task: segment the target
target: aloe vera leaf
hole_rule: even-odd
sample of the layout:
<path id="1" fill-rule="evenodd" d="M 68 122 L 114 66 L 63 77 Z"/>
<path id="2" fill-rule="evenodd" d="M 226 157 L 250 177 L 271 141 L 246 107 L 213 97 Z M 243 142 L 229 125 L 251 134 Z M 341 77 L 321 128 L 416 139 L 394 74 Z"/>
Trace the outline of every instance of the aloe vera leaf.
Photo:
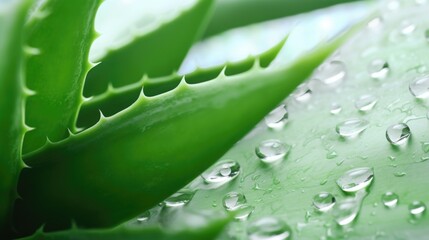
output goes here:
<path id="1" fill-rule="evenodd" d="M 138 83 L 118 88 L 111 87 L 104 93 L 98 96 L 92 97 L 83 103 L 78 117 L 77 126 L 82 128 L 86 128 L 95 124 L 99 119 L 101 110 L 104 116 L 111 116 L 124 109 L 129 106 L 138 99 L 142 86 L 144 86 L 144 93 L 148 96 L 154 96 L 174 89 L 180 82 L 184 76 L 187 83 L 194 84 L 214 79 L 219 75 L 224 68 L 226 75 L 234 75 L 250 69 L 257 59 L 260 63 L 261 67 L 265 68 L 272 62 L 285 43 L 285 38 L 269 49 L 256 56 L 250 57 L 240 61 L 204 69 L 199 68 L 192 72 L 181 76 L 177 74 L 173 74 L 169 76 L 157 78 L 150 78 L 146 76 Z"/>
<path id="2" fill-rule="evenodd" d="M 273 131 L 263 122 L 219 160 L 232 159 L 240 164 L 242 171 L 238 177 L 241 181 L 232 182 L 223 188 L 200 191 L 191 201 L 193 211 L 203 211 L 214 203 L 221 207 L 222 199 L 228 192 L 239 191 L 246 196 L 247 204 L 256 207 L 246 224 L 232 223 L 218 239 L 249 239 L 245 229 L 252 223 L 264 217 L 276 217 L 287 223 L 292 228 L 292 239 L 425 239 L 429 231 L 429 199 L 427 170 L 429 166 L 429 138 L 427 113 L 428 109 L 427 99 L 416 99 L 409 90 L 410 83 L 417 78 L 427 75 L 429 64 L 429 47 L 426 32 L 429 26 L 427 17 L 428 3 L 413 1 L 398 1 L 396 6 L 386 5 L 392 1 L 385 1 L 379 12 L 382 21 L 374 21 L 345 46 L 339 49 L 339 54 L 324 62 L 339 61 L 344 64 L 346 76 L 340 85 L 323 84 L 327 75 L 322 69 L 308 79 L 313 92 L 308 102 L 300 102 L 291 97 L 286 101 L 290 116 L 283 130 Z M 335 181 L 347 171 L 358 167 L 372 167 L 374 172 L 374 178 L 355 220 L 343 229 L 333 219 L 333 212 L 341 201 L 354 194 L 343 193 Z M 255 153 L 255 149 L 263 140 L 276 139 L 292 146 L 286 158 L 275 165 L 264 164 Z M 342 138 L 336 132 L 336 125 L 345 120 L 359 118 L 369 121 L 369 127 L 354 138 Z M 406 144 L 394 147 L 386 138 L 386 130 L 389 126 L 406 121 L 411 130 L 411 136 Z M 313 205 L 313 197 L 320 192 L 329 192 L 335 196 L 336 202 L 333 209 L 325 213 L 318 212 Z M 372 110 L 366 112 L 357 110 L 355 100 L 366 93 L 376 96 L 378 100 Z M 426 211 L 420 218 L 410 215 L 409 204 L 417 200 L 426 204 Z M 390 190 L 400 197 L 395 207 L 383 206 L 382 195 Z M 373 60 L 386 61 L 388 70 L 385 78 L 373 78 L 382 68 L 371 67 Z M 338 103 L 342 111 L 331 113 L 331 103 Z"/>
<path id="3" fill-rule="evenodd" d="M 16 187 L 19 172 L 24 165 L 21 158 L 21 149 L 23 136 L 26 129 L 23 119 L 23 107 L 25 95 L 24 91 L 23 68 L 23 59 L 24 53 L 23 44 L 24 38 L 23 29 L 28 10 L 30 6 L 31 1 L 27 0 L 13 1 L 0 2 L 0 50 L 2 57 L 0 60 L 0 131 L 3 135 L 0 138 L 0 174 L 1 178 L 0 185 L 0 236 L 8 228 L 7 224 L 13 201 L 17 198 Z"/>
<path id="4" fill-rule="evenodd" d="M 107 90 L 109 84 L 115 87 L 125 86 L 139 81 L 144 74 L 155 77 L 168 75 L 177 70 L 182 62 L 193 42 L 202 34 L 202 30 L 205 28 L 212 4 L 214 0 L 199 0 L 189 9 L 184 10 L 175 17 L 164 22 L 156 22 L 156 27 L 140 32 L 127 34 L 134 34 L 132 40 L 117 49 L 111 49 L 103 56 L 97 59 L 98 64 L 91 70 L 85 83 L 84 95 L 89 97 L 100 94 Z"/>
<path id="5" fill-rule="evenodd" d="M 28 23 L 27 31 L 28 35 L 27 44 L 36 52 L 26 60 L 26 78 L 27 86 L 36 93 L 27 99 L 26 122 L 33 130 L 25 134 L 23 152 L 27 153 L 43 146 L 48 138 L 53 141 L 57 141 L 66 138 L 69 130 L 74 131 L 74 124 L 82 98 L 82 90 L 85 76 L 90 67 L 88 56 L 90 47 L 95 35 L 93 28 L 95 14 L 101 0 L 89 1 L 84 0 L 76 1 L 46 0 L 36 9 Z"/>
<path id="6" fill-rule="evenodd" d="M 30 222 L 40 218 L 49 228 L 58 229 L 72 218 L 79 226 L 92 227 L 105 227 L 114 225 L 124 221 L 151 207 L 187 183 L 206 168 L 236 142 L 285 96 L 289 93 L 347 38 L 347 34 L 335 41 L 320 45 L 317 49 L 287 66 L 263 69 L 257 65 L 251 70 L 245 73 L 228 77 L 221 75 L 215 80 L 189 86 L 184 80 L 175 90 L 153 97 L 142 96 L 131 107 L 109 118 L 104 118 L 95 126 L 62 142 L 50 144 L 45 148 L 26 156 L 25 161 L 32 167 L 22 172 L 19 191 L 23 199 L 23 208 L 29 211 L 20 214 L 36 217 L 27 218 L 27 223 L 21 218 L 24 227 L 38 225 Z"/>
<path id="7" fill-rule="evenodd" d="M 293 15 L 331 6 L 336 4 L 352 2 L 358 0 L 305 0 L 301 1 L 289 0 L 280 1 L 276 0 L 260 1 L 232 0 L 217 0 L 215 2 L 213 15 L 204 34 L 204 38 L 212 36 L 233 28 L 235 28 L 259 22 Z"/>

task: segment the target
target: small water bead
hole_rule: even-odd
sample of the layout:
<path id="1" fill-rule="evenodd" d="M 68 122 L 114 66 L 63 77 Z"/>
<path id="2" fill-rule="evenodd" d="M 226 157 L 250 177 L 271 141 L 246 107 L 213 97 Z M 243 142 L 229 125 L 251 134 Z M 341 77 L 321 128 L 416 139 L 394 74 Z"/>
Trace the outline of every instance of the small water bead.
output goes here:
<path id="1" fill-rule="evenodd" d="M 363 95 L 356 99 L 355 104 L 356 109 L 360 110 L 358 111 L 366 112 L 372 110 L 376 104 L 378 100 L 375 96 L 371 95 Z"/>
<path id="2" fill-rule="evenodd" d="M 342 109 L 341 105 L 335 102 L 333 104 L 332 102 L 330 109 L 330 113 L 334 115 L 339 114 L 342 110 Z"/>
<path id="3" fill-rule="evenodd" d="M 272 111 L 265 117 L 265 121 L 266 125 L 270 128 L 277 129 L 281 128 L 287 123 L 288 117 L 288 113 L 287 108 L 285 104 L 283 104 L 276 108 Z"/>
<path id="4" fill-rule="evenodd" d="M 359 204 L 358 201 L 352 198 L 348 198 L 344 200 L 335 205 L 334 209 L 333 210 L 333 215 L 337 223 L 342 226 L 347 225 L 353 222 L 355 219 L 358 213 L 359 208 Z"/>
<path id="5" fill-rule="evenodd" d="M 399 196 L 395 193 L 391 192 L 387 192 L 383 194 L 381 198 L 382 201 L 384 206 L 388 208 L 393 208 L 397 206 L 399 200 Z"/>
<path id="6" fill-rule="evenodd" d="M 317 75 L 318 76 L 314 77 L 324 84 L 330 86 L 335 86 L 342 82 L 345 79 L 346 75 L 346 68 L 344 63 L 340 61 L 335 60 L 326 63 L 322 65 L 321 66 L 318 70 Z"/>
<path id="7" fill-rule="evenodd" d="M 409 84 L 409 90 L 413 96 L 417 97 L 415 98 L 424 99 L 429 98 L 429 75 L 425 75 L 415 79 Z"/>
<path id="8" fill-rule="evenodd" d="M 262 142 L 261 142 L 258 147 L 255 148 L 255 152 L 258 157 L 262 161 L 266 163 L 273 163 L 282 160 L 290 150 L 292 146 L 283 143 L 283 142 L 276 140 L 267 140 Z"/>
<path id="9" fill-rule="evenodd" d="M 151 215 L 150 211 L 145 211 L 144 213 L 137 217 L 137 223 L 142 223 L 148 221 Z"/>
<path id="10" fill-rule="evenodd" d="M 337 157 L 338 155 L 336 151 L 330 151 L 326 154 L 326 158 L 329 159 L 333 159 Z"/>
<path id="11" fill-rule="evenodd" d="M 365 120 L 359 119 L 352 119 L 339 123 L 336 127 L 336 131 L 340 136 L 345 137 L 352 137 L 356 136 L 362 132 L 369 126 L 369 122 Z"/>
<path id="12" fill-rule="evenodd" d="M 293 94 L 294 99 L 299 102 L 306 102 L 311 98 L 312 92 L 308 85 L 304 83 L 304 84 L 299 85 Z"/>
<path id="13" fill-rule="evenodd" d="M 394 175 L 396 177 L 402 177 L 406 176 L 406 172 L 395 172 Z"/>
<path id="14" fill-rule="evenodd" d="M 375 79 L 382 79 L 386 78 L 390 70 L 390 68 L 388 62 L 384 60 L 380 59 L 376 59 L 371 62 L 368 67 L 368 72 L 371 77 Z"/>
<path id="15" fill-rule="evenodd" d="M 239 221 L 246 221 L 253 212 L 255 209 L 255 207 L 247 204 L 245 204 L 238 207 L 234 210 L 234 219 L 238 220 Z"/>
<path id="16" fill-rule="evenodd" d="M 367 167 L 363 167 L 361 168 L 357 168 L 350 170 L 345 173 L 339 178 L 336 180 L 338 186 L 345 192 L 356 192 L 369 186 L 372 182 L 374 177 L 374 173 L 372 169 Z"/>
<path id="17" fill-rule="evenodd" d="M 336 201 L 335 197 L 330 193 L 326 192 L 321 192 L 313 197 L 313 205 L 316 209 L 317 210 L 321 212 L 325 212 L 329 210 L 335 205 Z"/>
<path id="18" fill-rule="evenodd" d="M 235 161 L 226 161 L 217 164 L 213 167 L 201 175 L 205 182 L 208 183 L 222 184 L 230 181 L 236 178 L 240 172 L 240 165 Z"/>
<path id="19" fill-rule="evenodd" d="M 387 128 L 386 133 L 386 137 L 389 142 L 394 145 L 401 145 L 406 143 L 411 135 L 411 131 L 407 124 L 403 123 L 399 123 L 391 126 Z"/>
<path id="20" fill-rule="evenodd" d="M 372 29 L 376 29 L 381 27 L 383 23 L 383 19 L 381 17 L 377 17 L 368 22 L 367 27 L 368 25 L 368 28 Z"/>
<path id="21" fill-rule="evenodd" d="M 421 145 L 423 152 L 428 153 L 429 151 L 429 142 L 421 142 Z"/>
<path id="22" fill-rule="evenodd" d="M 184 189 L 174 194 L 168 198 L 163 202 L 165 206 L 170 207 L 179 207 L 184 205 L 188 203 L 193 197 L 195 193 L 194 191 Z"/>
<path id="23" fill-rule="evenodd" d="M 247 201 L 244 195 L 240 193 L 234 192 L 230 192 L 225 195 L 223 199 L 223 205 L 227 211 L 231 211 L 235 210 L 246 203 Z"/>
<path id="24" fill-rule="evenodd" d="M 413 201 L 413 202 L 409 204 L 408 208 L 411 215 L 415 218 L 419 218 L 423 215 L 426 210 L 426 206 L 423 202 L 419 201 Z"/>
<path id="25" fill-rule="evenodd" d="M 406 21 L 401 24 L 401 28 L 400 33 L 403 35 L 409 35 L 413 33 L 416 29 L 417 28 L 415 24 L 414 24 L 410 22 Z"/>
<path id="26" fill-rule="evenodd" d="M 247 229 L 248 236 L 250 240 L 282 240 L 291 239 L 292 231 L 289 225 L 283 221 L 277 218 L 271 217 L 266 217 L 258 220 L 249 225 Z"/>

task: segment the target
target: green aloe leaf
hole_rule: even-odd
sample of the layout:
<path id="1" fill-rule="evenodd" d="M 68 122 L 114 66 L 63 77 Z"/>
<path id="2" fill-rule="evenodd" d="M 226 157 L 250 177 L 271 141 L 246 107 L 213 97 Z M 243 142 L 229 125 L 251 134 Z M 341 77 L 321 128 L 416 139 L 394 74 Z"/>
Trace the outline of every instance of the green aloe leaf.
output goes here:
<path id="1" fill-rule="evenodd" d="M 0 2 L 0 51 L 3 57 L 0 60 L 0 131 L 2 135 L 0 138 L 0 174 L 1 178 L 0 183 L 0 235 L 7 228 L 6 224 L 13 201 L 17 198 L 16 187 L 19 171 L 24 165 L 21 159 L 21 153 L 22 139 L 26 128 L 23 119 L 23 107 L 25 94 L 24 91 L 23 66 L 22 62 L 24 54 L 23 43 L 24 39 L 23 28 L 27 14 L 31 1 L 26 0 L 20 1 L 10 1 Z"/>
<path id="2" fill-rule="evenodd" d="M 143 22 L 143 26 L 135 26 L 137 30 L 130 26 L 124 35 L 133 37 L 125 43 L 120 43 L 120 48 L 112 47 L 105 53 L 101 56 L 97 57 L 95 61 L 100 63 L 93 68 L 89 74 L 85 86 L 84 95 L 89 97 L 100 94 L 107 90 L 109 84 L 115 87 L 118 87 L 138 82 L 145 73 L 152 77 L 156 77 L 168 75 L 177 70 L 195 40 L 202 34 L 202 30 L 205 28 L 212 4 L 214 0 L 198 0 L 190 9 L 186 9 L 169 19 L 156 19 L 151 22 Z"/>
<path id="3" fill-rule="evenodd" d="M 95 34 L 93 29 L 94 17 L 100 2 L 83 0 L 76 1 L 46 0 L 40 3 L 28 23 L 27 32 L 28 36 L 27 45 L 32 48 L 33 54 L 26 59 L 26 78 L 27 86 L 36 93 L 27 99 L 26 118 L 26 124 L 35 129 L 25 134 L 23 152 L 27 153 L 44 145 L 47 140 L 56 141 L 66 138 L 69 130 L 74 131 L 74 124 L 80 104 L 83 100 L 81 95 L 85 76 L 90 67 L 88 56 L 90 47 Z"/>
<path id="4" fill-rule="evenodd" d="M 36 227 L 43 222 L 49 230 L 67 227 L 72 218 L 79 226 L 92 227 L 106 227 L 120 223 L 155 205 L 183 186 L 199 174 L 218 158 L 260 120 L 266 113 L 299 84 L 329 55 L 336 49 L 347 36 L 341 38 L 329 43 L 319 45 L 315 50 L 287 65 L 274 66 L 263 69 L 257 64 L 247 72 L 229 77 L 222 74 L 214 80 L 189 86 L 184 80 L 172 91 L 152 97 L 141 96 L 131 107 L 109 118 L 102 118 L 97 125 L 62 142 L 50 144 L 43 149 L 27 156 L 25 160 L 32 168 L 23 170 L 18 190 L 23 199 L 22 209 L 28 209 L 21 214 L 20 223 L 26 228 Z"/>
<path id="5" fill-rule="evenodd" d="M 207 29 L 204 34 L 204 37 L 208 37 L 222 32 L 226 30 L 259 22 L 298 14 L 301 13 L 342 3 L 352 2 L 357 0 L 303 0 L 299 1 L 291 0 L 284 0 L 280 1 L 278 0 L 258 1 L 236 0 L 217 0 L 215 3 L 214 12 Z"/>
<path id="6" fill-rule="evenodd" d="M 427 170 L 429 166 L 428 101 L 429 38 L 428 3 L 424 1 L 384 1 L 379 10 L 380 18 L 375 18 L 366 28 L 328 60 L 308 80 L 307 85 L 312 92 L 302 99 L 304 91 L 298 91 L 285 101 L 289 116 L 283 128 L 270 129 L 264 121 L 219 160 L 229 159 L 237 161 L 242 170 L 235 181 L 218 189 L 202 190 L 191 200 L 193 210 L 213 209 L 213 204 L 222 209 L 223 197 L 230 192 L 239 192 L 245 195 L 248 204 L 256 208 L 246 222 L 233 222 L 219 239 L 248 239 L 253 225 L 263 218 L 271 216 L 284 222 L 290 227 L 294 239 L 425 239 L 429 231 L 429 216 L 428 211 L 429 199 Z M 354 198 L 356 193 L 342 191 L 336 181 L 348 171 L 359 167 L 368 167 L 374 172 L 373 180 L 367 188 L 367 195 L 357 206 L 356 217 L 352 211 L 347 212 L 345 199 Z M 256 153 L 256 149 L 262 142 L 271 139 L 278 140 L 291 147 L 284 158 L 273 164 L 264 163 Z M 335 128 L 342 122 L 351 119 L 361 119 L 369 122 L 361 133 L 350 137 L 341 137 Z M 313 202 L 314 196 L 322 192 L 331 193 L 336 199 L 334 207 L 326 212 L 317 211 Z M 389 136 L 395 140 L 389 141 L 385 135 L 390 126 L 399 123 L 406 123 L 412 132 L 410 137 L 405 130 Z M 426 207 L 414 208 L 413 201 L 421 201 Z M 382 197 L 389 192 L 395 193 L 399 199 L 391 198 Z M 366 177 L 353 183 L 368 182 Z M 349 224 L 340 219 L 350 219 Z M 327 206 L 331 201 L 326 197 Z M 369 95 L 375 98 L 363 97 Z"/>
<path id="7" fill-rule="evenodd" d="M 126 240 L 139 239 L 164 240 L 174 239 L 177 240 L 186 240 L 215 239 L 224 228 L 229 221 L 226 217 L 213 219 L 214 217 L 210 215 L 204 215 L 196 218 L 195 220 L 198 220 L 197 226 L 188 226 L 185 228 L 178 230 L 167 230 L 159 226 L 145 226 L 145 223 L 136 221 L 121 225 L 111 229 L 89 230 L 73 228 L 69 230 L 48 233 L 41 230 L 37 231 L 33 236 L 22 238 L 26 240 L 55 240 L 78 239 L 90 239 L 111 240 L 122 239 Z"/>
<path id="8" fill-rule="evenodd" d="M 225 69 L 225 75 L 233 75 L 247 71 L 253 66 L 257 58 L 262 67 L 267 67 L 274 59 L 283 46 L 286 39 L 283 39 L 277 44 L 266 51 L 256 56 L 249 57 L 241 61 L 226 64 L 204 69 L 198 69 L 188 74 L 181 76 L 174 74 L 166 77 L 156 78 L 151 78 L 145 77 L 137 83 L 118 88 L 111 88 L 101 95 L 89 99 L 82 104 L 77 123 L 78 127 L 86 128 L 95 124 L 99 119 L 101 110 L 104 116 L 111 116 L 126 108 L 137 100 L 143 85 L 145 95 L 150 96 L 154 96 L 171 90 L 178 86 L 183 77 L 185 78 L 188 83 L 194 84 L 214 79 Z"/>

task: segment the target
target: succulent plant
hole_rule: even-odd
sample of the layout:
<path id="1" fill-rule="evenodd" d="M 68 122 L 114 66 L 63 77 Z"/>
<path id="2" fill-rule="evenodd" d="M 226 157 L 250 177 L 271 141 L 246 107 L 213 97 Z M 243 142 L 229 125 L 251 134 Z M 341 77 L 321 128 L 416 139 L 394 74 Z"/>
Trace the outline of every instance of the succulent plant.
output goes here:
<path id="1" fill-rule="evenodd" d="M 1 234 L 4 238 L 49 239 L 260 239 L 369 238 L 424 238 L 428 230 L 425 212 L 429 196 L 424 190 L 428 145 L 425 132 L 427 105 L 425 101 L 429 79 L 426 75 L 429 21 L 424 18 L 429 6 L 425 1 L 383 1 L 361 4 L 367 13 L 376 12 L 345 31 L 339 22 L 341 34 L 326 36 L 299 54 L 292 54 L 299 29 L 294 30 L 260 53 L 236 61 L 181 71 L 186 55 L 196 41 L 202 39 L 201 46 L 212 36 L 231 28 L 329 6 L 344 1 L 326 0 L 298 4 L 293 1 L 267 1 L 266 5 L 242 0 L 205 0 L 183 1 L 164 7 L 172 12 L 137 19 L 133 24 L 99 35 L 94 29 L 101 1 L 10 0 L 0 2 L 0 111 L 0 128 L 6 137 L 0 138 L 0 218 Z M 227 39 L 222 34 L 209 39 L 216 39 L 221 47 Z M 237 8 L 248 14 L 237 14 Z"/>

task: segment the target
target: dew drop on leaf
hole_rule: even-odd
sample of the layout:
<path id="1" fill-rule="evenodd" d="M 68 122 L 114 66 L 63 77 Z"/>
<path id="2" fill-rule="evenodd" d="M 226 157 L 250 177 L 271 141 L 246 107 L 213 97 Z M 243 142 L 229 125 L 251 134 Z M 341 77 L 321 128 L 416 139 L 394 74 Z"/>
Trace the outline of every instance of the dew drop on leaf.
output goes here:
<path id="1" fill-rule="evenodd" d="M 374 177 L 374 174 L 372 169 L 367 167 L 363 167 L 361 168 L 357 168 L 350 170 L 345 173 L 339 178 L 337 180 L 337 185 L 345 192 L 356 192 L 367 187 L 371 184 Z"/>
<path id="2" fill-rule="evenodd" d="M 142 223 L 148 221 L 151 215 L 150 211 L 146 211 L 137 217 L 137 221 L 138 223 Z"/>
<path id="3" fill-rule="evenodd" d="M 383 194 L 381 198 L 383 205 L 388 208 L 393 208 L 397 206 L 399 199 L 398 195 L 396 193 L 392 192 L 387 192 Z"/>
<path id="4" fill-rule="evenodd" d="M 429 142 L 421 142 L 421 145 L 423 152 L 428 153 L 429 151 Z"/>
<path id="5" fill-rule="evenodd" d="M 245 204 L 238 207 L 234 210 L 234 218 L 239 221 L 246 221 L 253 212 L 255 209 L 255 207 L 247 204 Z"/>
<path id="6" fill-rule="evenodd" d="M 399 123 L 391 126 L 387 128 L 386 133 L 386 137 L 389 142 L 394 145 L 401 145 L 407 142 L 409 138 L 411 135 L 411 131 L 409 127 L 404 123 Z"/>
<path id="7" fill-rule="evenodd" d="M 367 25 L 369 29 L 377 29 L 381 27 L 383 23 L 383 19 L 379 16 L 369 21 Z"/>
<path id="8" fill-rule="evenodd" d="M 292 95 L 294 99 L 298 102 L 307 102 L 311 98 L 312 92 L 308 85 L 304 83 L 304 84 L 299 85 Z"/>
<path id="9" fill-rule="evenodd" d="M 275 140 L 268 140 L 261 142 L 255 149 L 256 154 L 260 160 L 266 163 L 272 163 L 277 162 L 283 159 L 290 150 L 291 146 L 287 144 L 282 143 L 281 141 Z"/>
<path id="10" fill-rule="evenodd" d="M 329 159 L 333 159 L 337 157 L 338 155 L 336 151 L 332 150 L 333 151 L 329 151 L 326 155 L 326 158 Z"/>
<path id="11" fill-rule="evenodd" d="M 345 79 L 346 75 L 346 68 L 343 62 L 334 60 L 326 63 L 320 66 L 316 75 L 315 78 L 324 84 L 330 86 L 336 86 L 342 82 Z"/>
<path id="12" fill-rule="evenodd" d="M 342 110 L 342 109 L 341 105 L 335 102 L 333 102 L 330 107 L 330 113 L 334 115 L 339 114 Z"/>
<path id="13" fill-rule="evenodd" d="M 401 33 L 403 35 L 408 35 L 412 34 L 415 30 L 416 29 L 416 25 L 410 22 L 406 21 L 401 24 L 400 34 Z"/>
<path id="14" fill-rule="evenodd" d="M 363 95 L 356 99 L 355 104 L 356 109 L 360 110 L 358 111 L 366 112 L 372 110 L 376 104 L 378 100 L 375 96 L 371 95 Z"/>
<path id="15" fill-rule="evenodd" d="M 340 123 L 336 125 L 336 131 L 340 136 L 345 137 L 354 137 L 356 136 L 363 131 L 369 126 L 369 122 L 365 120 L 359 119 L 351 119 Z"/>
<path id="16" fill-rule="evenodd" d="M 225 195 L 223 199 L 223 204 L 224 208 L 228 211 L 233 211 L 235 210 L 246 203 L 247 201 L 245 197 L 242 193 L 232 192 L 230 192 Z"/>
<path id="17" fill-rule="evenodd" d="M 165 206 L 170 207 L 179 207 L 184 205 L 188 203 L 193 197 L 195 193 L 194 191 L 186 189 L 183 189 L 174 194 L 168 198 L 163 202 Z"/>
<path id="18" fill-rule="evenodd" d="M 347 225 L 354 221 L 358 213 L 359 208 L 359 204 L 358 201 L 352 198 L 348 198 L 344 200 L 337 203 L 333 211 L 333 215 L 337 223 L 342 226 Z"/>
<path id="19" fill-rule="evenodd" d="M 368 65 L 368 72 L 371 77 L 375 79 L 382 79 L 386 78 L 390 70 L 388 62 L 384 60 L 378 59 L 374 60 Z"/>
<path id="20" fill-rule="evenodd" d="M 326 192 L 321 192 L 313 197 L 313 205 L 316 210 L 321 212 L 325 212 L 329 210 L 335 205 L 336 201 L 335 197 L 330 193 Z"/>
<path id="21" fill-rule="evenodd" d="M 287 108 L 285 104 L 282 104 L 269 113 L 265 118 L 265 122 L 268 127 L 274 129 L 280 129 L 287 123 L 288 119 L 288 113 Z"/>
<path id="22" fill-rule="evenodd" d="M 409 85 L 409 89 L 412 95 L 420 99 L 424 99 L 429 97 L 429 75 L 425 75 L 425 76 L 420 77 L 413 80 Z"/>
<path id="23" fill-rule="evenodd" d="M 217 164 L 205 172 L 201 175 L 205 182 L 207 183 L 224 184 L 236 178 L 240 172 L 240 165 L 235 161 L 225 161 Z"/>
<path id="24" fill-rule="evenodd" d="M 289 225 L 283 221 L 277 218 L 271 217 L 266 217 L 258 220 L 250 224 L 247 229 L 248 237 L 251 240 L 282 240 L 291 239 L 292 231 Z"/>
<path id="25" fill-rule="evenodd" d="M 409 204 L 408 209 L 410 213 L 413 218 L 419 218 L 423 215 L 426 210 L 426 206 L 423 202 L 419 201 L 413 201 L 413 202 Z"/>

